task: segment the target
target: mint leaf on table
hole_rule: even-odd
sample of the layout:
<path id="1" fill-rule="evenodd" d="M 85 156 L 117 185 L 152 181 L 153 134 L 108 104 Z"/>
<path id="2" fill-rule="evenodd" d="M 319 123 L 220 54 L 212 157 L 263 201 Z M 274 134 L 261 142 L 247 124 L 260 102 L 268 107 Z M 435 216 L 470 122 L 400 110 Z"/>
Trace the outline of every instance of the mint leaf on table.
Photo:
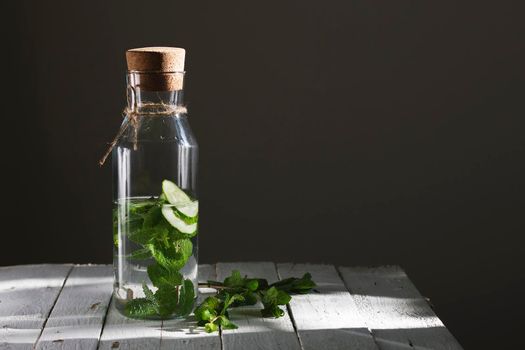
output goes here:
<path id="1" fill-rule="evenodd" d="M 253 305 L 258 301 L 256 291 L 262 287 L 263 288 L 267 287 L 267 281 L 263 279 L 254 279 L 241 276 L 240 272 L 236 270 L 233 270 L 230 276 L 226 277 L 223 283 L 210 281 L 212 285 L 214 285 L 223 287 L 219 294 L 220 297 L 224 299 L 224 294 L 239 294 L 242 298 L 237 298 L 231 307 L 235 307 L 245 305 Z"/>
<path id="2" fill-rule="evenodd" d="M 228 308 L 232 306 L 237 301 L 242 301 L 243 297 L 237 294 L 232 295 L 225 293 L 222 300 L 215 296 L 208 297 L 195 309 L 194 313 L 198 322 L 198 325 L 205 327 L 206 332 L 210 333 L 218 330 L 220 325 L 225 329 L 234 329 L 238 327 L 228 319 Z"/>
<path id="3" fill-rule="evenodd" d="M 224 286 L 233 288 L 238 287 L 242 287 L 244 284 L 243 278 L 238 270 L 233 270 L 231 274 L 231 276 L 225 278 L 223 284 Z"/>
<path id="4" fill-rule="evenodd" d="M 231 322 L 229 318 L 228 317 L 224 315 L 220 315 L 217 319 L 219 325 L 224 329 L 237 329 L 238 327 L 238 326 Z"/>
<path id="5" fill-rule="evenodd" d="M 263 287 L 268 285 L 265 279 L 253 279 L 241 276 L 240 272 L 237 270 L 233 270 L 230 276 L 225 278 L 224 282 L 221 284 L 227 287 L 234 289 L 245 289 L 255 292 L 259 287 L 259 285 L 263 286 Z"/>
<path id="6" fill-rule="evenodd" d="M 291 294 L 303 294 L 307 293 L 311 290 L 316 287 L 315 281 L 312 281 L 310 273 L 305 273 L 302 278 L 297 278 L 293 277 L 282 280 L 274 283 L 269 286 L 273 287 Z"/>
<path id="7" fill-rule="evenodd" d="M 217 324 L 213 322 L 209 322 L 204 325 L 205 327 L 205 331 L 208 333 L 210 333 L 218 331 L 219 327 L 218 324 Z"/>
<path id="8" fill-rule="evenodd" d="M 221 312 L 221 315 L 227 315 L 227 311 L 229 307 L 238 301 L 240 302 L 244 301 L 244 297 L 242 295 L 238 294 L 233 294 L 231 295 L 227 293 L 225 293 Z"/>
<path id="9" fill-rule="evenodd" d="M 202 327 L 207 321 L 211 321 L 213 319 L 218 315 L 220 308 L 221 302 L 218 298 L 214 296 L 209 296 L 195 309 L 194 313 L 199 323 Z"/>
<path id="10" fill-rule="evenodd" d="M 290 295 L 284 291 L 280 290 L 275 287 L 271 287 L 266 291 L 261 292 L 262 296 L 261 301 L 263 304 L 264 308 L 261 312 L 263 316 L 267 317 L 271 316 L 276 317 L 281 317 L 284 315 L 284 311 L 278 305 L 286 305 L 291 299 Z"/>

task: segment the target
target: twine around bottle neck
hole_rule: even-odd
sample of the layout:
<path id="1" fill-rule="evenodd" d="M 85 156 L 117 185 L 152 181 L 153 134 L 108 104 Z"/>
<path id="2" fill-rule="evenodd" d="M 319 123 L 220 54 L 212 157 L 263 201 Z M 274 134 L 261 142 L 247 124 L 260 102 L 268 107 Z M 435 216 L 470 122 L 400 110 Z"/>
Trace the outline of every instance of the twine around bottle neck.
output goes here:
<path id="1" fill-rule="evenodd" d="M 143 103 L 139 105 L 142 108 L 155 109 L 151 111 L 145 110 L 138 110 L 136 105 L 131 108 L 129 106 L 124 109 L 123 114 L 125 119 L 116 135 L 103 156 L 99 161 L 99 165 L 102 166 L 114 148 L 130 125 L 133 129 L 133 149 L 137 151 L 138 129 L 141 119 L 141 118 L 156 117 L 164 117 L 176 114 L 187 114 L 187 107 L 180 105 L 173 105 L 161 103 Z"/>

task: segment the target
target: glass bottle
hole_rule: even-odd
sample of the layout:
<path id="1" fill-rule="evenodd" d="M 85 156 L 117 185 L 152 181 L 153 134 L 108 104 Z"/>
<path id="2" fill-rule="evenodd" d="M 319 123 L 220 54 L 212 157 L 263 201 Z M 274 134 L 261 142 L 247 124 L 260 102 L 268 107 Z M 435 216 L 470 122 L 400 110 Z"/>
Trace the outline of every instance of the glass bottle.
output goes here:
<path id="1" fill-rule="evenodd" d="M 192 310 L 197 294 L 197 227 L 198 215 L 197 182 L 198 145 L 190 127 L 183 102 L 184 49 L 155 47 L 128 50 L 126 56 L 128 65 L 127 82 L 127 92 L 128 102 L 123 123 L 112 152 L 114 206 L 113 217 L 115 285 L 114 294 L 117 308 L 127 317 L 140 318 L 162 319 L 188 315 Z"/>

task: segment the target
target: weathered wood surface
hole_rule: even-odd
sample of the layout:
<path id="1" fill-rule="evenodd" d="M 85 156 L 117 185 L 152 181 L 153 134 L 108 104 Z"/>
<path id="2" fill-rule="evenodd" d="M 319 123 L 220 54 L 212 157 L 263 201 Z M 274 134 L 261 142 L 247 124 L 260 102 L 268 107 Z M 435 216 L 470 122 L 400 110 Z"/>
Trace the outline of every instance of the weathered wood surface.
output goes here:
<path id="1" fill-rule="evenodd" d="M 105 317 L 111 296 L 113 281 L 113 272 L 111 266 L 75 266 L 70 273 L 56 302 L 36 346 L 36 349 L 69 349 L 73 348 L 85 350 L 97 348 Z"/>
<path id="2" fill-rule="evenodd" d="M 229 315 L 240 328 L 236 330 L 224 330 L 220 333 L 206 334 L 193 318 L 159 321 L 144 321 L 128 319 L 118 313 L 111 298 L 113 280 L 111 266 L 35 265 L 0 267 L 0 349 L 226 349 L 369 349 L 373 350 L 422 349 L 461 349 L 460 345 L 443 324 L 403 271 L 397 266 L 373 268 L 336 268 L 331 265 L 257 263 L 222 263 L 199 266 L 199 280 L 222 279 L 236 269 L 249 276 L 266 278 L 271 282 L 292 276 L 298 277 L 309 271 L 318 285 L 314 293 L 294 296 L 288 307 L 285 317 L 278 319 L 264 319 L 259 316 L 260 305 L 238 308 Z M 215 290 L 200 289 L 199 302 Z"/>
<path id="3" fill-rule="evenodd" d="M 317 284 L 316 292 L 304 295 L 295 295 L 289 304 L 292 314 L 303 349 L 307 350 L 322 349 L 326 350 L 339 349 L 367 349 L 374 350 L 378 348 L 366 326 L 364 319 L 360 314 L 358 308 L 333 265 L 287 264 L 277 264 L 278 270 L 281 279 L 303 275 L 307 272 L 311 273 L 313 279 Z"/>
<path id="4" fill-rule="evenodd" d="M 25 265 L 27 266 L 0 267 L 0 349 L 32 349 L 39 337 L 50 312 L 61 290 L 65 280 L 73 265 Z"/>
<path id="5" fill-rule="evenodd" d="M 382 349 L 392 350 L 401 349 L 461 349 L 460 345 L 436 315 L 425 298 L 424 299 L 401 268 L 397 266 L 388 266 L 375 268 L 357 268 L 341 267 L 340 272 L 349 290 L 363 315 L 366 315 L 366 325 L 371 331 L 376 341 Z"/>

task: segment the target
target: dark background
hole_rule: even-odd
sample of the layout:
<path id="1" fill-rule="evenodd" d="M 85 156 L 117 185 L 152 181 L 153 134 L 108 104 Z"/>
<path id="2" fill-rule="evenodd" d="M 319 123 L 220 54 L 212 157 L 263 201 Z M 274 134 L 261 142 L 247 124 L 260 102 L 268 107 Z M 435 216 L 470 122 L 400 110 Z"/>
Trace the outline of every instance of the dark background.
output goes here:
<path id="1" fill-rule="evenodd" d="M 144 1 L 21 1 L 9 6 L 7 61 L 2 73 L 3 89 L 8 92 L 2 126 L 4 210 L 4 227 L 0 265 L 52 262 L 111 262 L 111 166 L 99 167 L 97 162 L 120 125 L 125 99 L 125 49 L 162 44 L 187 48 L 187 99 L 191 123 L 200 143 L 201 262 L 261 260 L 334 263 L 340 265 L 401 264 L 424 295 L 431 298 L 439 315 L 466 348 L 506 348 L 523 325 L 525 275 L 523 271 L 524 220 L 525 44 L 524 7 L 506 1 L 467 4 L 452 1 L 267 1 L 263 2 L 181 1 L 152 2 Z"/>

